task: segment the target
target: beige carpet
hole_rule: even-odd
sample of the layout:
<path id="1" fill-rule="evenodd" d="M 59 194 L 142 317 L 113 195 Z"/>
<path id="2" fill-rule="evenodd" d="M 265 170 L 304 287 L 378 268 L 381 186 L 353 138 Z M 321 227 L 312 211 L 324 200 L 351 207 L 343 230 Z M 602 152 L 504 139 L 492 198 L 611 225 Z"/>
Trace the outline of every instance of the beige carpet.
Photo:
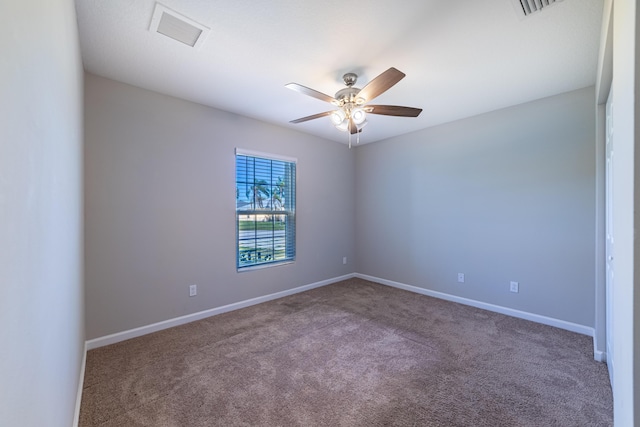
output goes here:
<path id="1" fill-rule="evenodd" d="M 612 426 L 612 399 L 606 365 L 593 361 L 591 337 L 424 296 L 357 279 L 350 280 L 90 351 L 87 356 L 80 426 L 517 426 Z"/>

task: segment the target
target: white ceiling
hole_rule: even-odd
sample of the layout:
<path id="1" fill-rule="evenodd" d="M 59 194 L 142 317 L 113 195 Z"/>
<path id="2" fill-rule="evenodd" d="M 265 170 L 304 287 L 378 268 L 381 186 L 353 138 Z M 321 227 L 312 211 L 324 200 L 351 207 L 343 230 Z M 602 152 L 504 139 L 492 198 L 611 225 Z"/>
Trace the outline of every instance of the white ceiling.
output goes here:
<path id="1" fill-rule="evenodd" d="M 195 49 L 149 30 L 155 0 L 76 0 L 83 63 L 88 72 L 133 85 L 345 143 L 348 135 L 335 129 L 327 117 L 299 124 L 289 124 L 290 120 L 332 109 L 332 105 L 285 88 L 286 83 L 295 82 L 333 96 L 343 85 L 341 76 L 346 72 L 355 72 L 360 76 L 356 87 L 362 87 L 370 80 L 392 66 L 406 73 L 405 78 L 375 100 L 375 104 L 405 105 L 424 109 L 419 118 L 408 118 L 370 115 L 360 143 L 373 142 L 435 125 L 595 84 L 603 0 L 565 0 L 521 20 L 511 0 L 164 0 L 163 5 L 212 29 L 200 49 Z"/>

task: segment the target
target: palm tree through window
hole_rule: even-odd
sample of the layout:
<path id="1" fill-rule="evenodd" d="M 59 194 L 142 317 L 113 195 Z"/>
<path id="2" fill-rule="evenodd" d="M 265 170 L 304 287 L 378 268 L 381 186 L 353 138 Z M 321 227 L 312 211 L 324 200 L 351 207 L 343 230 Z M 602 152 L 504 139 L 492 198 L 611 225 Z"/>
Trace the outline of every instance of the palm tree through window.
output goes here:
<path id="1" fill-rule="evenodd" d="M 295 159 L 284 159 L 266 154 L 249 152 L 236 149 L 236 225 L 237 247 L 237 269 L 293 261 L 295 257 L 295 189 L 296 163 Z"/>

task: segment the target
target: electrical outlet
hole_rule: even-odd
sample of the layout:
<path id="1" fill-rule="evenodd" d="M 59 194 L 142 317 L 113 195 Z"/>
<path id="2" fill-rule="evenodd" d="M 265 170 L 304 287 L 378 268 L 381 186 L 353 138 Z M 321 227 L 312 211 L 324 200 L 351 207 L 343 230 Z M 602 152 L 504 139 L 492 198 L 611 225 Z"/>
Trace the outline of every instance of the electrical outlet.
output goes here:
<path id="1" fill-rule="evenodd" d="M 195 284 L 189 286 L 189 296 L 192 297 L 197 295 L 197 285 Z"/>
<path id="2" fill-rule="evenodd" d="M 460 283 L 464 283 L 465 281 L 465 277 L 464 273 L 458 273 L 458 276 L 457 281 Z"/>
<path id="3" fill-rule="evenodd" d="M 347 263 L 347 257 L 343 257 L 343 265 L 346 265 Z"/>
<path id="4" fill-rule="evenodd" d="M 514 281 L 511 281 L 510 284 L 510 291 L 516 293 L 520 292 L 519 291 L 519 283 Z"/>

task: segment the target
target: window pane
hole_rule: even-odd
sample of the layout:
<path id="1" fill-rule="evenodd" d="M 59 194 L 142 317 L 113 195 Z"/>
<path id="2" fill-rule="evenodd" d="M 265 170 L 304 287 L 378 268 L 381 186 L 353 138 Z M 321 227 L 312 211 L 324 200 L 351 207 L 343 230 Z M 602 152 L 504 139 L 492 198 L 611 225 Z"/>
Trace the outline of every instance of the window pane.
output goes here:
<path id="1" fill-rule="evenodd" d="M 237 245 L 237 268 L 295 260 L 295 163 L 284 161 L 241 155 L 236 155 L 236 213 Z"/>

